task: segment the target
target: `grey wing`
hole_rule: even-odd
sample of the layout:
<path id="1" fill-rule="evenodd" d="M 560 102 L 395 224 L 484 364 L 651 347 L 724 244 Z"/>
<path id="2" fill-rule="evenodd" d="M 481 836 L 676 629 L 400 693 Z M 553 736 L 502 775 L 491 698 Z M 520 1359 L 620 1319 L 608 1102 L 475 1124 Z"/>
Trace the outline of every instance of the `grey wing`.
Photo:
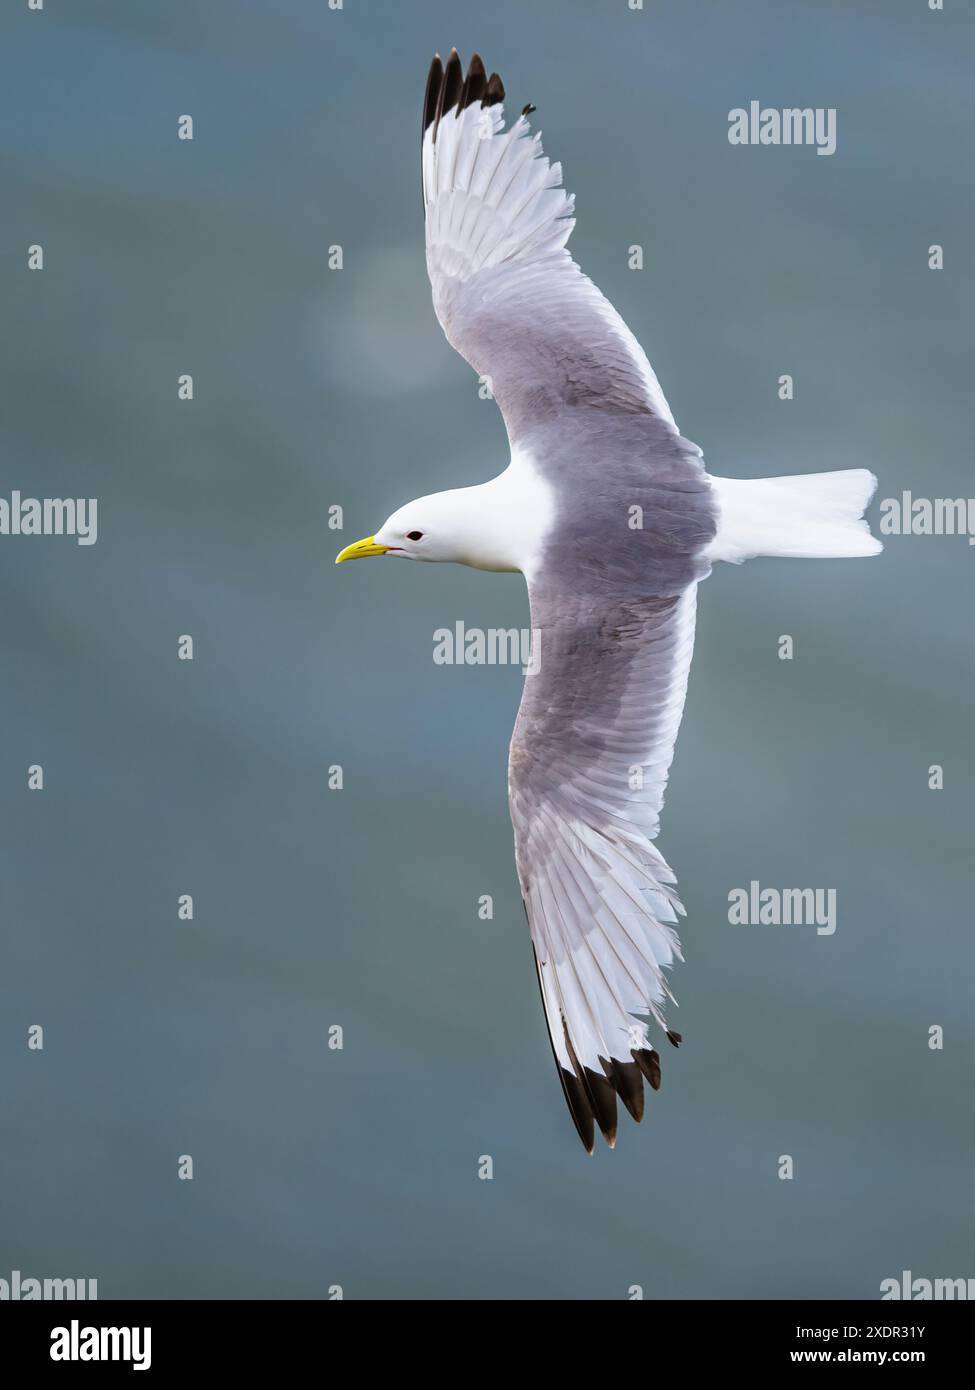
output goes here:
<path id="1" fill-rule="evenodd" d="M 690 583 L 679 595 L 605 598 L 571 597 L 544 582 L 531 594 L 536 674 L 528 675 L 510 749 L 509 795 L 519 877 L 534 945 L 542 996 L 559 1074 L 580 1138 L 591 1153 L 596 1120 L 610 1145 L 615 1141 L 617 1094 L 637 1121 L 644 1111 L 643 1077 L 659 1087 L 660 1060 L 647 1035 L 647 1018 L 666 1028 L 662 1010 L 669 993 L 664 972 L 681 953 L 674 923 L 681 908 L 671 870 L 653 844 L 683 705 L 693 645 L 697 583 Z"/>
<path id="2" fill-rule="evenodd" d="M 466 79 L 455 51 L 444 69 L 436 57 L 429 76 L 422 143 L 422 172 L 426 222 L 426 255 L 435 309 L 448 340 L 488 382 L 504 416 L 511 442 L 568 407 L 581 406 L 656 417 L 676 434 L 672 413 L 644 352 L 617 312 L 580 270 L 565 247 L 574 224 L 572 199 L 561 186 L 561 165 L 548 162 L 523 113 L 507 131 L 503 130 L 503 85 L 495 73 L 487 80 L 480 58 L 474 54 Z"/>

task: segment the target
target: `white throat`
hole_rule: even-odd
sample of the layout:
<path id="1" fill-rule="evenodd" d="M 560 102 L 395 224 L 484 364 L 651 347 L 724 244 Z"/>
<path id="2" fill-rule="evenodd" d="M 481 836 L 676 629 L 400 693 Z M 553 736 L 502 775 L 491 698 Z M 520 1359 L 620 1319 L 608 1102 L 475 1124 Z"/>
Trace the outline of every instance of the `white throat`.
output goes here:
<path id="1" fill-rule="evenodd" d="M 475 568 L 493 571 L 520 571 L 530 578 L 538 566 L 554 516 L 554 490 L 540 475 L 528 455 L 513 451 L 511 463 L 501 474 L 487 483 L 438 495 L 452 515 L 452 533 L 456 537 L 459 561 Z"/>

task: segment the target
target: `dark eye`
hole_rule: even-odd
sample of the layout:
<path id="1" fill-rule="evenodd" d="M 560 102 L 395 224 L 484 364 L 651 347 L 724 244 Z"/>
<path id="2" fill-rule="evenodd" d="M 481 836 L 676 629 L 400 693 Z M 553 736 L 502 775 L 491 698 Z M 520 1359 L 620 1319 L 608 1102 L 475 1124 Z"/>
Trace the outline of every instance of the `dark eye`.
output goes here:
<path id="1" fill-rule="evenodd" d="M 418 541 L 422 539 L 423 535 L 421 531 L 415 530 L 407 533 L 407 539 L 414 541 Z"/>

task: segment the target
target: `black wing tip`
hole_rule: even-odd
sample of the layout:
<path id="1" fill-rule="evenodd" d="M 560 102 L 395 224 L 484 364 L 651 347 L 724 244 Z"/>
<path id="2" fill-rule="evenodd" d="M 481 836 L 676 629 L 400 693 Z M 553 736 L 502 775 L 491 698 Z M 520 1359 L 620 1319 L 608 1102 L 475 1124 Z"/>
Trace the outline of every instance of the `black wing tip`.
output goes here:
<path id="1" fill-rule="evenodd" d="M 444 93 L 443 112 L 445 113 L 451 109 L 455 103 L 463 86 L 463 67 L 457 50 L 452 48 L 444 70 Z"/>
<path id="2" fill-rule="evenodd" d="M 669 1041 L 675 1048 L 680 1046 L 682 1039 L 682 1035 L 678 1032 L 671 1030 L 666 1030 L 666 1035 Z"/>
<path id="3" fill-rule="evenodd" d="M 649 1083 L 652 1089 L 656 1091 L 660 1089 L 661 1081 L 660 1057 L 654 1049 L 633 1049 L 630 1054 L 639 1070 Z"/>
<path id="4" fill-rule="evenodd" d="M 644 1114 L 645 1099 L 641 1069 L 636 1062 L 624 1062 L 614 1058 L 607 1060 L 600 1056 L 599 1060 L 616 1093 L 636 1123 L 641 1123 Z"/>
<path id="5" fill-rule="evenodd" d="M 537 109 L 535 104 L 528 102 L 523 108 L 521 113 L 524 118 L 534 113 Z"/>
<path id="6" fill-rule="evenodd" d="M 478 53 L 473 52 L 465 78 L 462 62 L 456 48 L 451 48 L 446 64 L 442 62 L 439 53 L 435 54 L 429 71 L 424 102 L 422 134 L 433 125 L 435 141 L 440 122 L 454 107 L 456 117 L 469 106 L 479 101 L 485 107 L 504 101 L 505 91 L 501 78 L 494 72 L 488 79 L 483 61 Z"/>
<path id="7" fill-rule="evenodd" d="M 502 80 L 496 72 L 492 72 L 487 82 L 482 102 L 483 106 L 490 106 L 504 101 L 506 93 Z"/>
<path id="8" fill-rule="evenodd" d="M 618 1119 L 615 1088 L 607 1077 L 588 1067 L 583 1067 L 583 1078 L 595 1119 L 606 1143 L 611 1149 L 615 1147 L 618 1125 Z"/>
<path id="9" fill-rule="evenodd" d="M 461 112 L 473 104 L 482 100 L 487 83 L 486 73 L 483 62 L 479 54 L 474 53 L 471 57 L 467 73 L 454 116 L 459 117 Z"/>
<path id="10" fill-rule="evenodd" d="M 564 1095 L 577 1133 L 586 1151 L 590 1156 L 594 1155 L 595 1145 L 594 1118 L 585 1089 L 576 1074 L 559 1065 L 558 1069 Z"/>
<path id="11" fill-rule="evenodd" d="M 652 1049 L 633 1050 L 631 1063 L 599 1056 L 599 1061 L 605 1075 L 580 1064 L 570 1044 L 571 1070 L 559 1064 L 558 1069 L 564 1095 L 578 1135 L 588 1154 L 593 1155 L 595 1146 L 595 1130 L 597 1125 L 609 1149 L 615 1148 L 618 1130 L 617 1096 L 634 1121 L 640 1124 L 645 1114 L 644 1077 L 655 1091 L 660 1089 L 660 1067 L 658 1054 Z"/>
<path id="12" fill-rule="evenodd" d="M 651 1063 L 643 1064 L 635 1052 L 633 1062 L 598 1057 L 604 1074 L 580 1064 L 572 1051 L 573 1071 L 559 1065 L 560 1079 L 573 1122 L 585 1149 L 590 1155 L 594 1154 L 596 1125 L 610 1150 L 615 1148 L 618 1132 L 617 1096 L 634 1121 L 640 1124 L 645 1114 L 645 1096 L 642 1077 L 647 1076 L 655 1090 L 659 1088 L 659 1064 L 655 1070 L 656 1080 L 651 1079 L 655 1069 Z M 644 1058 L 657 1055 L 644 1051 Z"/>
<path id="13" fill-rule="evenodd" d="M 436 109 L 443 77 L 443 65 L 438 52 L 432 60 L 428 75 L 424 104 L 423 123 L 422 134 L 433 122 L 436 115 Z"/>
<path id="14" fill-rule="evenodd" d="M 574 1049 L 564 1015 L 561 1019 L 565 1048 L 570 1062 L 567 1068 L 559 1059 L 546 1009 L 540 962 L 533 942 L 533 952 L 544 1016 L 548 1025 L 549 1038 L 564 1097 L 579 1138 L 588 1154 L 593 1156 L 595 1145 L 595 1131 L 597 1124 L 609 1149 L 615 1148 L 618 1128 L 617 1096 L 636 1123 L 641 1123 L 645 1112 L 644 1077 L 654 1091 L 660 1090 L 661 1080 L 660 1057 L 654 1048 L 631 1049 L 631 1061 L 599 1056 L 598 1061 L 603 1074 L 581 1063 Z M 668 1030 L 667 1035 L 676 1047 L 682 1036 Z M 530 926 L 527 902 L 523 896 L 523 907 Z"/>

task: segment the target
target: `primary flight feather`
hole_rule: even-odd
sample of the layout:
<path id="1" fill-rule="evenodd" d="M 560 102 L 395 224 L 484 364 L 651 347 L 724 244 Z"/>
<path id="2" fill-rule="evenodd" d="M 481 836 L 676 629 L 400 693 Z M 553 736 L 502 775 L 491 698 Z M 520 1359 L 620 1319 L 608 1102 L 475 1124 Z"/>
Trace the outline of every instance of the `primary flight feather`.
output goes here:
<path id="1" fill-rule="evenodd" d="M 706 473 L 699 448 L 681 436 L 649 361 L 622 319 L 571 258 L 566 246 L 574 223 L 573 202 L 528 124 L 531 106 L 505 131 L 502 80 L 473 55 L 466 76 L 454 50 L 444 66 L 436 56 L 430 68 L 422 121 L 422 183 L 426 220 L 426 254 L 435 310 L 448 340 L 489 383 L 504 417 L 512 455 L 507 469 L 487 484 L 422 497 L 394 512 L 377 534 L 342 550 L 336 561 L 382 554 L 524 573 L 531 603 L 533 655 L 510 747 L 509 798 L 518 874 L 533 942 L 542 1000 L 563 1091 L 580 1139 L 591 1154 L 597 1125 L 610 1147 L 616 1142 L 618 1097 L 638 1122 L 644 1112 L 644 1079 L 658 1089 L 661 1063 L 648 1031 L 656 1025 L 675 1046 L 681 1039 L 664 1021 L 669 992 L 665 971 L 681 956 L 675 921 L 682 912 L 673 873 L 653 843 L 683 707 L 693 645 L 697 588 L 718 558 L 735 562 L 757 555 L 822 557 L 872 555 L 882 549 L 861 518 L 876 482 L 866 469 L 752 481 L 721 479 Z"/>

